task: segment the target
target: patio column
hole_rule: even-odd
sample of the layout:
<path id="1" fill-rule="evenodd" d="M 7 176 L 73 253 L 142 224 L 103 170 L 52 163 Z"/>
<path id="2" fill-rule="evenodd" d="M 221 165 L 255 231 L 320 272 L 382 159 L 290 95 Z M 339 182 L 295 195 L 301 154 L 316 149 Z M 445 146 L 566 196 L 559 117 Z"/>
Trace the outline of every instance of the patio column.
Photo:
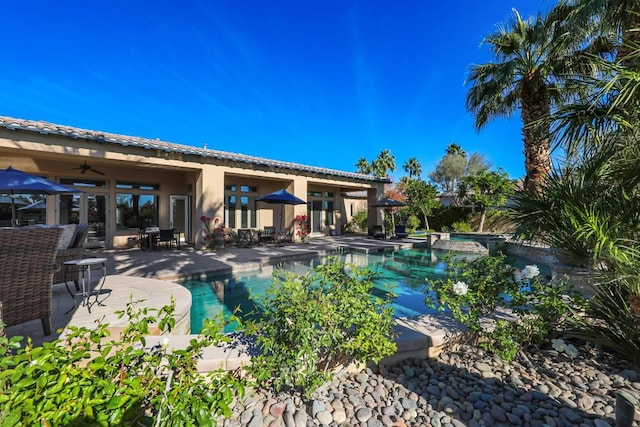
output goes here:
<path id="1" fill-rule="evenodd" d="M 200 218 L 205 215 L 212 218 L 217 217 L 224 219 L 224 188 L 225 180 L 224 169 L 218 166 L 210 165 L 204 165 L 198 177 L 197 177 L 193 194 L 194 194 L 195 205 L 193 222 L 194 238 L 195 248 L 201 248 L 204 234 L 204 226 Z"/>
<path id="2" fill-rule="evenodd" d="M 382 191 L 378 191 L 378 188 L 371 188 L 367 190 L 367 213 L 368 211 L 367 220 L 367 232 L 371 234 L 371 229 L 376 225 L 383 225 L 383 209 L 372 207 L 378 200 L 379 194 L 382 195 Z"/>
<path id="3" fill-rule="evenodd" d="M 308 191 L 308 182 L 306 177 L 295 177 L 294 180 L 284 189 L 301 199 L 307 201 L 308 197 L 307 193 Z M 302 214 L 307 215 L 307 204 L 301 204 L 301 205 L 289 205 L 285 206 L 285 225 L 291 225 L 295 216 Z M 288 228 L 293 234 L 293 239 L 297 240 L 295 234 L 294 225 Z M 291 210 L 289 206 L 293 206 Z"/>

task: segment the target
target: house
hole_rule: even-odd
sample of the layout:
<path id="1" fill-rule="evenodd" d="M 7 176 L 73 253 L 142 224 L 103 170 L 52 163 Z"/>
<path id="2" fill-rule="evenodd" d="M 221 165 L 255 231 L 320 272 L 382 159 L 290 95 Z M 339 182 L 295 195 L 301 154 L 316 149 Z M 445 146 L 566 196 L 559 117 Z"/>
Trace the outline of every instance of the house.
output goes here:
<path id="1" fill-rule="evenodd" d="M 227 227 L 260 229 L 266 226 L 279 226 L 282 211 L 284 225 L 290 229 L 294 216 L 303 213 L 308 215 L 312 235 L 339 234 L 351 216 L 351 207 L 345 205 L 345 193 L 364 192 L 371 203 L 379 198 L 388 179 L 368 175 L 172 143 L 163 141 L 83 129 L 51 123 L 0 116 L 0 168 L 14 167 L 84 191 L 83 193 L 47 197 L 45 222 L 49 224 L 88 223 L 92 226 L 91 241 L 96 246 L 114 247 L 125 246 L 130 238 L 136 235 L 139 226 L 157 225 L 162 228 L 177 228 L 182 230 L 184 239 L 198 245 L 204 232 L 200 216 L 219 217 Z M 287 205 L 283 207 L 256 201 L 257 197 L 283 188 L 306 201 L 307 205 Z M 373 225 L 381 222 L 379 210 L 370 209 L 369 221 Z"/>

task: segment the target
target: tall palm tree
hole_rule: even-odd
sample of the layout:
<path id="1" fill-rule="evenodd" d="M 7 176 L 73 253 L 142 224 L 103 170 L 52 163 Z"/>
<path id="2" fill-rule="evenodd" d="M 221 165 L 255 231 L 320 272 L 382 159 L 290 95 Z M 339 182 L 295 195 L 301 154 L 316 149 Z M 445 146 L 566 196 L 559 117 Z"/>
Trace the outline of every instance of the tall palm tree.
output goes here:
<path id="1" fill-rule="evenodd" d="M 409 174 L 409 178 L 413 178 L 414 176 L 418 177 L 421 175 L 422 171 L 420 162 L 414 157 L 410 157 L 405 163 L 403 167 L 404 171 L 408 173 Z"/>
<path id="2" fill-rule="evenodd" d="M 594 21 L 599 25 L 594 31 L 591 63 L 599 73 L 595 75 L 575 75 L 575 84 L 591 89 L 586 95 L 560 107 L 553 117 L 554 131 L 558 136 L 558 143 L 566 146 L 568 154 L 575 154 L 580 147 L 587 152 L 594 149 L 612 136 L 630 141 L 637 141 L 640 128 L 640 103 L 637 96 L 640 66 L 640 0 L 574 0 L 575 8 L 569 16 L 569 20 L 574 27 L 583 27 Z"/>
<path id="3" fill-rule="evenodd" d="M 640 0 L 573 0 L 575 8 L 570 17 L 575 25 L 585 26 L 594 21 L 598 22 L 598 26 L 603 33 L 613 33 L 618 35 L 616 46 L 617 60 L 626 67 L 640 71 L 640 62 L 637 57 L 632 57 L 633 45 L 640 43 L 640 33 L 638 29 L 640 25 Z"/>
<path id="4" fill-rule="evenodd" d="M 373 162 L 373 172 L 376 176 L 383 177 L 387 177 L 387 171 L 395 172 L 395 157 L 391 153 L 389 149 L 383 150 Z"/>
<path id="5" fill-rule="evenodd" d="M 446 151 L 446 155 L 459 155 L 466 156 L 466 152 L 462 149 L 462 147 L 454 143 L 452 143 L 447 147 Z"/>
<path id="6" fill-rule="evenodd" d="M 355 166 L 356 166 L 357 170 L 358 173 L 367 174 L 372 174 L 373 170 L 372 166 L 366 158 L 362 157 L 358 161 Z"/>
<path id="7" fill-rule="evenodd" d="M 530 191 L 539 188 L 551 169 L 550 125 L 547 119 L 553 106 L 565 93 L 561 90 L 564 77 L 572 66 L 571 56 L 577 52 L 584 38 L 577 29 L 570 31 L 565 28 L 564 18 L 567 12 L 561 5 L 545 16 L 539 15 L 528 20 L 523 19 L 514 8 L 514 21 L 507 27 L 503 26 L 485 38 L 484 43 L 488 44 L 495 57 L 495 62 L 473 66 L 469 78 L 472 85 L 467 96 L 467 109 L 475 115 L 475 126 L 479 130 L 492 119 L 499 117 L 510 117 L 517 109 L 521 110 L 526 173 L 525 184 Z"/>

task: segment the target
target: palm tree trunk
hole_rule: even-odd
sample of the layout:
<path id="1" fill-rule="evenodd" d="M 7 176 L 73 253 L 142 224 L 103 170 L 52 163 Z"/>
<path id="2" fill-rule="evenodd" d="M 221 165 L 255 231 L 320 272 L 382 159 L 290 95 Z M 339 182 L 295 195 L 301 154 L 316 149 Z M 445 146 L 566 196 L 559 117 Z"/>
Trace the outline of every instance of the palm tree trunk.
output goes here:
<path id="1" fill-rule="evenodd" d="M 550 148 L 550 127 L 547 119 L 550 113 L 550 101 L 546 85 L 534 79 L 525 83 L 522 92 L 522 106 L 521 115 L 523 126 L 523 133 L 526 175 L 524 184 L 527 191 L 539 191 L 545 179 L 551 171 Z"/>

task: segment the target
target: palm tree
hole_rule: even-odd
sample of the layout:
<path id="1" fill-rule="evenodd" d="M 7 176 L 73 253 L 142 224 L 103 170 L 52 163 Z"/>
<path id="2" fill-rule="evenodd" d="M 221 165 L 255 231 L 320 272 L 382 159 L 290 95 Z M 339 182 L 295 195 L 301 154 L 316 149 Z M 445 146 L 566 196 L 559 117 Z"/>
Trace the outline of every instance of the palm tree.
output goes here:
<path id="1" fill-rule="evenodd" d="M 414 176 L 418 177 L 420 176 L 422 171 L 420 162 L 414 157 L 410 157 L 405 163 L 403 167 L 404 171 L 408 173 L 409 174 L 409 178 L 413 178 Z"/>
<path id="2" fill-rule="evenodd" d="M 577 51 L 584 38 L 577 30 L 569 31 L 563 27 L 567 22 L 563 20 L 568 11 L 559 7 L 546 16 L 538 15 L 535 19 L 523 20 L 514 8 L 514 20 L 509 27 L 500 27 L 498 31 L 486 37 L 484 43 L 489 45 L 495 57 L 495 62 L 473 66 L 469 78 L 472 86 L 467 95 L 467 109 L 475 115 L 475 126 L 479 130 L 492 119 L 499 117 L 510 117 L 515 110 L 520 109 L 523 131 L 526 176 L 525 184 L 530 191 L 539 188 L 551 169 L 550 152 L 550 126 L 547 120 L 552 107 L 564 94 L 561 89 L 564 77 L 574 64 L 569 57 Z"/>
<path id="3" fill-rule="evenodd" d="M 373 172 L 376 176 L 383 177 L 387 177 L 387 171 L 395 172 L 395 157 L 391 154 L 389 149 L 383 150 L 373 162 Z"/>
<path id="4" fill-rule="evenodd" d="M 574 0 L 575 9 L 571 14 L 574 25 L 583 26 L 595 21 L 598 23 L 598 27 L 604 34 L 606 39 L 611 39 L 610 34 L 612 33 L 618 36 L 616 46 L 617 60 L 625 67 L 640 71 L 640 61 L 630 53 L 634 50 L 633 45 L 637 45 L 640 41 L 640 34 L 637 30 L 640 26 L 640 0 Z"/>
<path id="5" fill-rule="evenodd" d="M 371 174 L 373 173 L 373 169 L 372 165 L 368 162 L 366 158 L 362 157 L 358 161 L 355 166 L 356 166 L 357 170 L 358 173 L 367 174 Z"/>
<path id="6" fill-rule="evenodd" d="M 446 151 L 446 155 L 459 155 L 466 156 L 466 152 L 462 149 L 462 147 L 454 143 L 452 143 L 447 147 Z"/>

